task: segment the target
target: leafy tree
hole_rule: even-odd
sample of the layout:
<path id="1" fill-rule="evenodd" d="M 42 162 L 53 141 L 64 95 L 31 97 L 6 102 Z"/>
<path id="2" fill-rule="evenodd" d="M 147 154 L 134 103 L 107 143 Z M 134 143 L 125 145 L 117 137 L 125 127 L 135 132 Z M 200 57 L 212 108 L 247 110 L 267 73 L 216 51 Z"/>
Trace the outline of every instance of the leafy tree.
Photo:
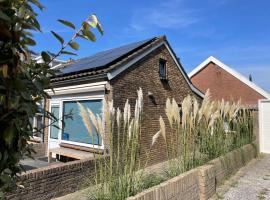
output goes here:
<path id="1" fill-rule="evenodd" d="M 74 36 L 67 42 L 59 35 L 52 31 L 55 38 L 59 41 L 61 46 L 59 51 L 54 54 L 47 51 L 41 53 L 44 63 L 37 63 L 31 60 L 30 47 L 36 45 L 36 43 L 32 33 L 36 31 L 41 32 L 41 28 L 37 18 L 37 14 L 33 8 L 36 7 L 42 11 L 43 7 L 38 0 L 0 0 L 0 99 L 0 197 L 13 186 L 15 186 L 17 174 L 23 170 L 19 164 L 20 159 L 25 156 L 30 156 L 33 151 L 27 142 L 33 135 L 33 129 L 31 120 L 39 110 L 37 103 L 44 99 L 49 98 L 48 94 L 43 90 L 46 88 L 51 88 L 49 77 L 55 75 L 55 71 L 50 69 L 49 65 L 54 59 L 63 54 L 75 55 L 73 52 L 65 50 L 69 47 L 75 50 L 79 49 L 79 44 L 75 40 L 79 37 L 92 41 L 96 40 L 95 36 L 91 29 L 96 28 L 103 34 L 102 28 L 95 15 L 89 16 L 82 24 L 80 28 L 76 29 L 75 25 L 68 21 L 59 19 L 58 21 L 69 28 L 74 29 Z M 56 119 L 52 114 L 44 110 L 44 116 L 51 119 Z"/>

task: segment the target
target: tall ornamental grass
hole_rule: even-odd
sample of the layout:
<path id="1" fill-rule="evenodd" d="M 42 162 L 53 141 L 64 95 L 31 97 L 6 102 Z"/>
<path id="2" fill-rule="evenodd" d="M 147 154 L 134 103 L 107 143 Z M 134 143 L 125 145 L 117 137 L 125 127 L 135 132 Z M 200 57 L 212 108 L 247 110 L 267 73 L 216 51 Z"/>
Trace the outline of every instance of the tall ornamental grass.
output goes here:
<path id="1" fill-rule="evenodd" d="M 165 141 L 167 148 L 167 153 L 169 161 L 169 166 L 166 172 L 170 178 L 195 167 L 224 154 L 236 148 L 252 142 L 253 138 L 253 128 L 252 111 L 240 105 L 240 102 L 236 103 L 225 102 L 224 100 L 220 101 L 211 101 L 210 94 L 208 90 L 201 105 L 195 97 L 187 96 L 182 102 L 181 107 L 179 107 L 175 100 L 167 99 L 166 106 L 166 116 L 169 123 L 169 130 L 165 131 L 165 124 L 162 116 L 160 119 L 160 128 L 167 139 Z"/>
<path id="2" fill-rule="evenodd" d="M 80 104 L 79 104 L 81 116 L 82 116 L 84 123 L 90 135 L 93 136 L 93 130 L 100 134 L 103 140 L 105 147 L 105 154 L 103 155 L 95 154 L 95 176 L 91 183 L 94 189 L 89 193 L 89 198 L 99 200 L 103 199 L 114 200 L 120 200 L 135 194 L 149 186 L 149 181 L 146 181 L 147 177 L 143 170 L 138 170 L 144 168 L 141 164 L 139 158 L 141 131 L 141 126 L 143 102 L 143 94 L 141 88 L 137 92 L 138 96 L 136 100 L 135 108 L 132 113 L 128 99 L 125 104 L 123 113 L 119 108 L 115 109 L 112 101 L 107 102 L 104 98 L 103 103 L 103 116 L 93 114 L 91 110 L 85 108 Z M 151 145 L 150 150 L 155 141 L 155 139 Z M 147 159 L 144 163 L 147 165 Z M 146 153 L 149 155 L 150 151 Z"/>
<path id="3" fill-rule="evenodd" d="M 94 178 L 90 178 L 91 188 L 89 195 L 89 199 L 101 200 L 122 200 L 139 192 L 160 182 L 203 164 L 232 150 L 252 142 L 253 138 L 252 114 L 250 110 L 241 106 L 240 102 L 236 103 L 231 103 L 223 101 L 211 101 L 209 92 L 206 93 L 204 99 L 200 104 L 195 97 L 188 96 L 182 101 L 181 106 L 173 99 L 167 99 L 165 111 L 166 115 L 166 119 L 162 117 L 159 118 L 160 129 L 153 135 L 151 144 L 145 160 L 141 163 L 139 157 L 139 153 L 141 146 L 141 132 L 143 101 L 143 94 L 141 89 L 137 90 L 138 97 L 133 111 L 127 99 L 123 112 L 119 108 L 115 109 L 112 101 L 103 100 L 103 115 L 94 115 L 91 110 L 84 108 L 80 103 L 79 105 L 82 118 L 89 133 L 93 137 L 95 131 L 102 137 L 105 147 L 104 154 L 95 154 L 95 174 Z M 148 158 L 151 150 L 157 141 L 159 137 L 162 137 L 166 145 L 168 164 L 164 172 L 159 175 L 153 175 L 145 173 L 144 169 L 147 165 Z"/>

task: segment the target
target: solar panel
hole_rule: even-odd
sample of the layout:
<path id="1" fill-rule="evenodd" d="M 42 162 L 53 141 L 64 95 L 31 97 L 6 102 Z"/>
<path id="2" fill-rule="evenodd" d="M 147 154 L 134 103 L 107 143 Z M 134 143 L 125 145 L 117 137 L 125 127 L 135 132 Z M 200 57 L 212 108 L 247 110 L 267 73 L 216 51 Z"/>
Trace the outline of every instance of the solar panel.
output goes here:
<path id="1" fill-rule="evenodd" d="M 97 69 L 102 67 L 125 55 L 146 43 L 152 40 L 154 38 L 149 39 L 122 46 L 112 49 L 100 52 L 88 57 L 87 57 L 77 60 L 70 64 L 66 66 L 60 70 L 62 75 L 86 70 L 95 68 Z"/>

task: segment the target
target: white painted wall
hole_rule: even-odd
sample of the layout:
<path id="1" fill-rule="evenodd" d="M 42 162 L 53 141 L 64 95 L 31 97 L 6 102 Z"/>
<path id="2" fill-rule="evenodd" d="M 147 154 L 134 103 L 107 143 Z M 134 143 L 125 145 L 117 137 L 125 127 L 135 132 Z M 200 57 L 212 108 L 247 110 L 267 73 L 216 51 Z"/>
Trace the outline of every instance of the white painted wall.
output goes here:
<path id="1" fill-rule="evenodd" d="M 265 153 L 270 153 L 270 100 L 259 100 L 259 121 L 260 145 L 260 152 Z"/>

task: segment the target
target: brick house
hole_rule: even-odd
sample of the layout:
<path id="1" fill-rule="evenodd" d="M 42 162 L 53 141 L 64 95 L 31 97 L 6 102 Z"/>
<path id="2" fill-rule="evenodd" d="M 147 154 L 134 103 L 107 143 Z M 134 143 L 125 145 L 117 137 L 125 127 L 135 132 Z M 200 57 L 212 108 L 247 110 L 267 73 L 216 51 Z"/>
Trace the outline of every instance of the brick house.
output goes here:
<path id="1" fill-rule="evenodd" d="M 212 56 L 210 56 L 193 70 L 188 74 L 192 82 L 201 92 L 205 93 L 207 89 L 209 89 L 212 97 L 215 100 L 219 100 L 223 99 L 229 101 L 237 101 L 240 99 L 242 104 L 257 108 L 259 98 L 260 99 L 270 99 L 270 94 L 248 79 L 236 71 Z"/>
<path id="2" fill-rule="evenodd" d="M 142 139 L 144 147 L 150 147 L 152 136 L 159 130 L 159 115 L 165 116 L 165 103 L 167 98 L 175 98 L 179 104 L 187 95 L 195 95 L 198 99 L 202 99 L 203 95 L 199 90 L 194 87 L 165 37 L 166 36 L 162 36 L 126 45 L 113 49 L 101 52 L 89 57 L 83 58 L 64 65 L 61 69 L 61 73 L 51 79 L 54 88 L 54 92 L 48 91 L 52 98 L 46 101 L 46 107 L 57 116 L 65 122 L 64 128 L 62 123 L 57 124 L 61 129 L 51 126 L 45 130 L 45 143 L 48 144 L 48 150 L 63 148 L 68 148 L 83 151 L 92 151 L 93 145 L 92 140 L 88 134 L 80 116 L 79 117 L 77 102 L 81 103 L 96 113 L 100 113 L 102 106 L 102 100 L 104 97 L 108 100 L 114 99 L 114 106 L 123 109 L 126 99 L 129 99 L 131 105 L 135 105 L 135 100 L 137 96 L 136 90 L 141 87 L 144 95 L 144 118 L 142 126 Z M 166 159 L 165 152 L 165 145 L 161 137 L 159 143 L 152 151 L 150 163 L 153 164 Z M 104 142 L 99 140 L 97 135 L 94 139 L 94 147 L 104 148 Z M 68 113 L 72 108 L 75 113 L 72 120 L 61 117 Z"/>

